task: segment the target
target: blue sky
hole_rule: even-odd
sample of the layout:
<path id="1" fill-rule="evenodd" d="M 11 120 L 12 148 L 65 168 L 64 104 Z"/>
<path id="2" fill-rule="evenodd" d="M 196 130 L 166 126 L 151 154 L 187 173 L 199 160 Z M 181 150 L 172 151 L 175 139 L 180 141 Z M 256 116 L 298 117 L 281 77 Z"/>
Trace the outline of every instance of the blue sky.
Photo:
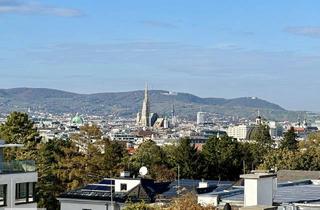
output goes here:
<path id="1" fill-rule="evenodd" d="M 205 97 L 220 97 L 231 98 L 243 96 L 256 96 L 279 104 L 288 109 L 320 111 L 320 99 L 317 95 L 320 85 L 320 0 L 270 0 L 266 1 L 248 0 L 200 0 L 159 0 L 155 1 L 145 0 L 90 1 L 86 0 L 67 1 L 59 0 L 0 0 L 0 88 L 25 87 L 46 87 L 84 93 L 122 91 L 142 89 L 147 80 L 151 88 L 193 93 Z"/>

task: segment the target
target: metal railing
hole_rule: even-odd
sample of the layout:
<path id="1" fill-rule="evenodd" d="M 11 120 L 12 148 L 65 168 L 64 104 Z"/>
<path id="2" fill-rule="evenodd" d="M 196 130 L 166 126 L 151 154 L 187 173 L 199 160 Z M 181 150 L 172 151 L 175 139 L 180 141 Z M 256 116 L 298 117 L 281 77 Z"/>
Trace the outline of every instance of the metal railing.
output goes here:
<path id="1" fill-rule="evenodd" d="M 36 170 L 36 168 L 35 161 L 30 160 L 26 160 L 18 161 L 20 160 L 16 160 L 14 161 L 0 162 L 0 174 L 20 173 L 33 172 L 37 171 Z"/>

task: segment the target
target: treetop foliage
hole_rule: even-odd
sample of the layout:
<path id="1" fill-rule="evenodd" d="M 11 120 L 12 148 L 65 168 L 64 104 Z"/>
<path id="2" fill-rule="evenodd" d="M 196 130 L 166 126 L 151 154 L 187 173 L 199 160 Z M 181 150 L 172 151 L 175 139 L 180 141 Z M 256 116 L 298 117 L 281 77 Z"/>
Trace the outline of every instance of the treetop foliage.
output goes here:
<path id="1" fill-rule="evenodd" d="M 291 127 L 284 135 L 284 137 L 282 141 L 280 143 L 280 149 L 297 150 L 298 148 L 297 133 L 296 135 L 295 131 L 293 127 Z"/>
<path id="2" fill-rule="evenodd" d="M 79 133 L 71 136 L 69 140 L 54 139 L 47 142 L 42 142 L 36 129 L 26 113 L 14 112 L 9 115 L 6 123 L 0 125 L 0 137 L 7 140 L 7 143 L 19 143 L 24 144 L 25 148 L 7 151 L 7 158 L 26 159 L 35 160 L 38 168 L 39 180 L 37 184 L 37 200 L 40 207 L 45 207 L 49 210 L 57 209 L 59 204 L 56 198 L 61 192 L 81 187 L 89 183 L 97 182 L 106 177 L 114 177 L 119 175 L 121 171 L 127 170 L 137 177 L 140 166 L 145 166 L 150 170 L 147 176 L 159 181 L 172 181 L 179 178 L 194 179 L 201 179 L 238 180 L 240 174 L 248 172 L 257 167 L 267 169 L 275 168 L 279 169 L 320 170 L 320 132 L 309 135 L 308 141 L 297 143 L 294 131 L 290 130 L 286 133 L 279 149 L 271 148 L 272 143 L 268 128 L 264 125 L 259 126 L 252 134 L 253 143 L 245 143 L 239 142 L 227 136 L 209 138 L 201 151 L 198 151 L 188 138 L 180 139 L 177 145 L 169 145 L 161 147 L 152 141 L 143 142 L 133 155 L 129 155 L 125 144 L 120 142 L 102 138 L 101 129 L 95 125 L 86 125 L 81 128 Z M 180 198 L 182 200 L 175 200 L 168 209 L 181 209 L 177 206 L 191 206 L 199 210 L 205 208 L 197 206 L 191 198 L 186 199 Z M 144 209 L 144 204 L 133 204 L 139 209 Z"/>

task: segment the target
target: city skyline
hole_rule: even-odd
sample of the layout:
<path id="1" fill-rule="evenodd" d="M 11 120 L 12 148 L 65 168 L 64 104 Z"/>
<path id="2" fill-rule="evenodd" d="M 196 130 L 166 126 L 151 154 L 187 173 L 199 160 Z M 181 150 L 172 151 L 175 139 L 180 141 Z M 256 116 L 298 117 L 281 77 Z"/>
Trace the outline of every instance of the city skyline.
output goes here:
<path id="1" fill-rule="evenodd" d="M 83 0 L 68 2 L 60 0 L 31 1 L 27 0 L 0 0 L 0 23 L 1 27 L 0 52 L 0 88 L 27 87 L 39 87 L 60 89 L 80 93 L 109 92 L 127 91 L 141 89 L 141 85 L 147 80 L 152 89 L 159 89 L 190 93 L 203 97 L 215 97 L 232 98 L 250 96 L 255 96 L 271 101 L 291 110 L 303 110 L 320 111 L 319 107 L 320 99 L 314 97 L 314 92 L 319 86 L 320 25 L 318 21 L 320 1 L 270 1 L 266 2 L 248 1 L 244 2 L 224 1 L 192 1 L 186 2 L 182 0 L 154 2 L 143 0 L 139 1 L 101 2 L 89 3 Z"/>

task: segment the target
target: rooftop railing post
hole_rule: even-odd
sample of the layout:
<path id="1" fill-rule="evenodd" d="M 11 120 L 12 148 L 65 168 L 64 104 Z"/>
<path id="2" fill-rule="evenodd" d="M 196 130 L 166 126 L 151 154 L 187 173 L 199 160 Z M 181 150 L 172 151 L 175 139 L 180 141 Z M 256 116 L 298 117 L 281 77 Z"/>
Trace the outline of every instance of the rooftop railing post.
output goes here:
<path id="1" fill-rule="evenodd" d="M 4 159 L 3 148 L 2 146 L 0 149 L 0 174 L 3 170 L 3 163 Z M 5 141 L 4 140 L 0 140 L 0 145 L 4 145 Z"/>

